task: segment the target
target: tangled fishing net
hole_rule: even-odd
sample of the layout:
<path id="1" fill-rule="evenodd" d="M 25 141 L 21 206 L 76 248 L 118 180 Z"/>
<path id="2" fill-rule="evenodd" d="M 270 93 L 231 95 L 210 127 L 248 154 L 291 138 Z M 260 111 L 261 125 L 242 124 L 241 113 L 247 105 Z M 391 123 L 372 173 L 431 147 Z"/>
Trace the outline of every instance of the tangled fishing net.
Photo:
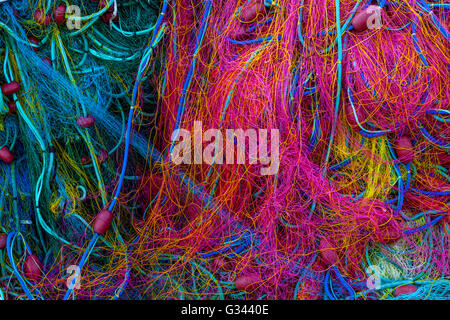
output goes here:
<path id="1" fill-rule="evenodd" d="M 2 96 L 0 103 L 0 299 L 236 299 L 397 300 L 450 298 L 449 230 L 450 98 L 450 0 L 411 0 L 399 1 L 325 0 L 241 0 L 59 1 L 11 0 L 0 2 L 0 49 Z M 228 130 L 256 130 L 259 145 L 254 148 L 251 136 L 231 137 Z M 222 143 L 208 144 L 208 129 L 220 130 Z M 182 140 L 183 153 L 183 163 L 173 160 Z M 266 131 L 266 149 L 260 145 Z"/>

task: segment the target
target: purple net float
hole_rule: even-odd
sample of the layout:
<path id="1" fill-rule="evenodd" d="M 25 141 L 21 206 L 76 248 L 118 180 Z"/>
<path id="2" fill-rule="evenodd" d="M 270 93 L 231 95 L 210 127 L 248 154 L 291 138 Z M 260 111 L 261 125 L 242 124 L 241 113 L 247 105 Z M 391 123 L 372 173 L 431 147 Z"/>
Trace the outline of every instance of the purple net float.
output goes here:
<path id="1" fill-rule="evenodd" d="M 0 250 L 4 249 L 6 247 L 7 241 L 7 235 L 5 234 L 0 234 Z"/>
<path id="2" fill-rule="evenodd" d="M 51 15 L 50 14 L 44 15 L 42 11 L 42 10 L 39 9 L 34 12 L 34 19 L 39 25 L 44 26 L 49 26 L 52 21 Z"/>
<path id="3" fill-rule="evenodd" d="M 12 101 L 8 101 L 7 106 L 8 104 L 8 112 L 9 114 L 13 114 L 16 113 L 16 105 L 15 101 L 11 100 Z"/>
<path id="4" fill-rule="evenodd" d="M 336 264 L 338 260 L 337 254 L 330 241 L 324 238 L 322 238 L 319 245 L 321 259 L 326 265 L 331 266 Z"/>
<path id="5" fill-rule="evenodd" d="M 102 149 L 101 148 L 100 153 L 97 158 L 98 162 L 101 164 L 105 162 L 108 158 L 108 152 L 106 150 Z"/>
<path id="6" fill-rule="evenodd" d="M 382 8 L 375 5 L 371 5 L 364 9 L 362 10 L 355 15 L 351 22 L 352 26 L 353 26 L 355 31 L 357 32 L 361 32 L 366 30 L 371 27 L 368 25 L 372 23 L 375 27 L 378 23 L 373 19 L 377 19 L 377 15 L 379 15 L 383 9 Z"/>
<path id="7" fill-rule="evenodd" d="M 403 285 L 401 286 L 396 288 L 396 289 L 394 292 L 394 296 L 396 297 L 400 295 L 404 295 L 416 292 L 418 289 L 419 288 L 413 285 Z"/>
<path id="8" fill-rule="evenodd" d="M 106 210 L 101 210 L 98 214 L 95 219 L 93 228 L 96 233 L 100 235 L 102 235 L 108 231 L 110 227 L 113 217 L 112 213 L 110 211 Z"/>
<path id="9" fill-rule="evenodd" d="M 410 138 L 406 136 L 403 136 L 396 140 L 395 145 L 395 150 L 397 154 L 399 160 L 404 163 L 408 163 L 413 161 L 415 154 Z"/>
<path id="10" fill-rule="evenodd" d="M 259 274 L 251 274 L 247 275 L 238 277 L 235 281 L 235 287 L 239 290 L 244 290 L 249 291 L 247 290 L 252 290 L 259 281 L 261 281 L 261 278 Z"/>
<path id="11" fill-rule="evenodd" d="M 263 14 L 266 12 L 266 8 L 263 0 L 256 0 L 258 1 L 254 1 L 247 7 L 242 9 L 240 16 L 241 17 L 239 18 L 245 22 L 249 22 L 254 20 L 259 14 Z"/>

